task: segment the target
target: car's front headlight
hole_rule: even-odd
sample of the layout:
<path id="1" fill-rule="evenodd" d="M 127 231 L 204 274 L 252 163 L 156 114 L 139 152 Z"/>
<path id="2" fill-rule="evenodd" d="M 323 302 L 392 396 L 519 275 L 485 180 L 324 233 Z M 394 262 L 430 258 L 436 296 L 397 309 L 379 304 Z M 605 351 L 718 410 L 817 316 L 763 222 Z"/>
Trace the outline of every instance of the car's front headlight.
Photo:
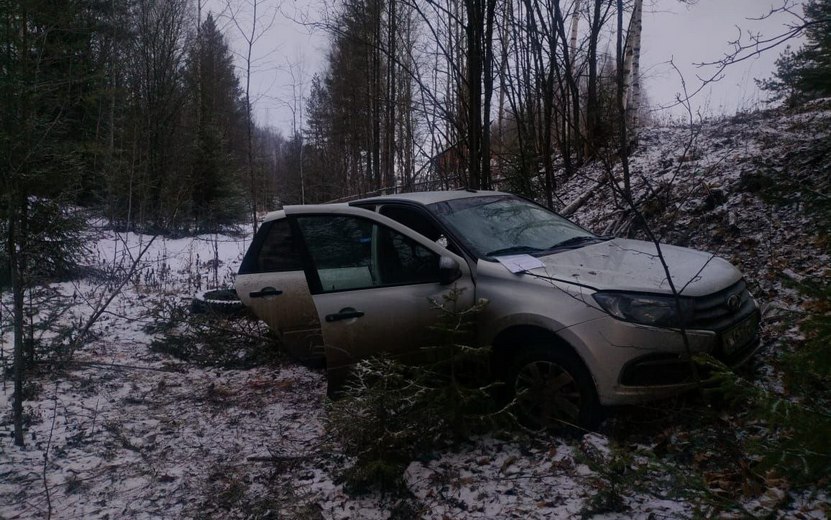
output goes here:
<path id="1" fill-rule="evenodd" d="M 622 320 L 640 324 L 663 327 L 679 327 L 688 324 L 692 321 L 694 309 L 694 301 L 690 298 L 680 297 L 678 303 L 673 296 L 667 296 L 637 293 L 613 292 L 599 292 L 592 295 L 602 309 L 614 317 Z"/>

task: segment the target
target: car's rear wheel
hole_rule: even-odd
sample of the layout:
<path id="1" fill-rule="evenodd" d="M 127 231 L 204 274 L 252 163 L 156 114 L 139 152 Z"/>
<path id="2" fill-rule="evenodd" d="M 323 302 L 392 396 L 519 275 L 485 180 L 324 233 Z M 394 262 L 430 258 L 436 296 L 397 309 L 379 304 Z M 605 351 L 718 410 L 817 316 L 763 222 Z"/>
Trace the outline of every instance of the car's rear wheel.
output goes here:
<path id="1" fill-rule="evenodd" d="M 509 386 L 512 391 L 518 416 L 524 425 L 534 430 L 551 429 L 562 429 L 576 426 L 589 429 L 597 425 L 601 416 L 601 410 L 592 378 L 588 371 L 578 357 L 571 352 L 549 345 L 533 345 L 521 351 L 513 360 L 509 381 Z"/>

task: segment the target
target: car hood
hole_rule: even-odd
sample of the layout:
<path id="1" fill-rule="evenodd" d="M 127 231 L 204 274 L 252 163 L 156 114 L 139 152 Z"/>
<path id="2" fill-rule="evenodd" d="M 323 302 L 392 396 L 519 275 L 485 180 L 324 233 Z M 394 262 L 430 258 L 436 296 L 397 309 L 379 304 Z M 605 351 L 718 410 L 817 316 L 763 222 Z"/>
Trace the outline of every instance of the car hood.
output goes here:
<path id="1" fill-rule="evenodd" d="M 534 274 L 582 284 L 598 290 L 614 290 L 672 294 L 663 265 L 652 242 L 623 239 L 614 239 L 540 257 L 545 267 L 532 270 Z M 741 273 L 730 263 L 712 254 L 681 247 L 661 244 L 660 249 L 667 264 L 676 288 L 681 294 L 689 296 L 700 296 L 714 293 L 731 285 L 741 279 Z"/>

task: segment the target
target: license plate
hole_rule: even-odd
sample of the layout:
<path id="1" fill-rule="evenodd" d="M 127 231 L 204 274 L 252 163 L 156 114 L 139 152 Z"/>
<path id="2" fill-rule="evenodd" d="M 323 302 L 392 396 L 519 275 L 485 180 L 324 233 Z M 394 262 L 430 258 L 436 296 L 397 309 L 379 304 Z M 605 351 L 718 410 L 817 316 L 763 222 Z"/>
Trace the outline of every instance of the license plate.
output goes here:
<path id="1" fill-rule="evenodd" d="M 725 332 L 722 336 L 722 343 L 725 354 L 730 355 L 748 344 L 756 335 L 758 329 L 759 319 L 758 314 L 755 313 L 749 317 Z"/>

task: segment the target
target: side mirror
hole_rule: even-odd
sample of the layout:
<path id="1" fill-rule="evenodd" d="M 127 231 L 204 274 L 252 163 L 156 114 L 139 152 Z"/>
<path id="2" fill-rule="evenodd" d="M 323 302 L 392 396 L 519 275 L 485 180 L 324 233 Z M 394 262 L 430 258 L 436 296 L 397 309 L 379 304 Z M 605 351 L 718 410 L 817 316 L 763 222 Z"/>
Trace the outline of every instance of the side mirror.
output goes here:
<path id="1" fill-rule="evenodd" d="M 439 258 L 439 283 L 442 285 L 449 285 L 458 279 L 462 276 L 462 272 L 458 263 L 455 259 L 445 256 Z"/>

